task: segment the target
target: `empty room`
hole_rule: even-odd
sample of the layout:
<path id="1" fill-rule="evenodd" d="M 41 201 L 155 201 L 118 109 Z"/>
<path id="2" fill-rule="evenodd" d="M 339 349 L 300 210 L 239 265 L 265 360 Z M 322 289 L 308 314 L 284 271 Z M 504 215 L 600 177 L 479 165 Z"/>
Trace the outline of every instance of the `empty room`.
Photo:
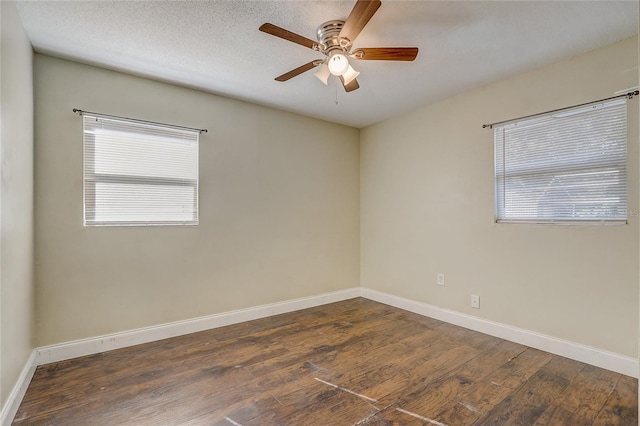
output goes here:
<path id="1" fill-rule="evenodd" d="M 640 279 L 639 8 L 638 1 L 402 1 L 398 0 L 302 1 L 34 1 L 0 1 L 0 425 L 638 425 Z"/>

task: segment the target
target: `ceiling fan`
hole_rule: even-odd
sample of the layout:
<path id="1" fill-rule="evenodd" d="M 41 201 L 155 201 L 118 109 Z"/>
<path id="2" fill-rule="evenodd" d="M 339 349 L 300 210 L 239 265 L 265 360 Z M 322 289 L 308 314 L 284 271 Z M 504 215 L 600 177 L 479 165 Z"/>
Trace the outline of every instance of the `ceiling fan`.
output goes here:
<path id="1" fill-rule="evenodd" d="M 413 61 L 418 53 L 418 47 L 397 47 L 363 48 L 353 49 L 353 42 L 381 5 L 381 0 L 357 0 L 355 5 L 346 21 L 338 20 L 331 20 L 320 25 L 317 29 L 317 42 L 272 24 L 266 23 L 260 26 L 258 30 L 306 47 L 324 54 L 325 58 L 312 61 L 275 78 L 276 81 L 283 82 L 314 68 L 319 67 L 314 75 L 327 86 L 330 75 L 338 76 L 347 93 L 360 88 L 356 78 L 360 73 L 352 68 L 348 58 L 363 60 Z"/>

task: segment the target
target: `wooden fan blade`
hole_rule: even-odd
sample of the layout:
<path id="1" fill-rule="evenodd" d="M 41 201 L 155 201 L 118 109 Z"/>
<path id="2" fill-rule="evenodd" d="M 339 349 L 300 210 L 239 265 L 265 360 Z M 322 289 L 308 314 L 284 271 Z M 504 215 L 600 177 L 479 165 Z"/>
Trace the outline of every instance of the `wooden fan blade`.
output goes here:
<path id="1" fill-rule="evenodd" d="M 282 28 L 269 23 L 265 23 L 259 27 L 259 30 L 268 34 L 290 41 L 312 49 L 318 44 L 312 40 L 294 33 Z"/>
<path id="2" fill-rule="evenodd" d="M 340 79 L 346 92 L 350 92 L 355 90 L 359 88 L 360 87 L 358 81 L 357 83 L 357 79 L 353 79 L 348 85 L 345 85 L 344 77 L 340 76 Z"/>
<path id="3" fill-rule="evenodd" d="M 352 56 L 361 60 L 380 60 L 403 61 L 413 61 L 416 57 L 418 53 L 418 47 L 386 47 L 384 48 L 367 48 L 357 49 Z"/>
<path id="4" fill-rule="evenodd" d="M 357 37 L 381 5 L 381 0 L 358 0 L 347 19 L 339 35 L 339 38 L 347 38 L 352 44 Z"/>
<path id="5" fill-rule="evenodd" d="M 318 61 L 312 61 L 288 72 L 275 78 L 276 81 L 284 82 L 315 67 L 317 62 Z"/>

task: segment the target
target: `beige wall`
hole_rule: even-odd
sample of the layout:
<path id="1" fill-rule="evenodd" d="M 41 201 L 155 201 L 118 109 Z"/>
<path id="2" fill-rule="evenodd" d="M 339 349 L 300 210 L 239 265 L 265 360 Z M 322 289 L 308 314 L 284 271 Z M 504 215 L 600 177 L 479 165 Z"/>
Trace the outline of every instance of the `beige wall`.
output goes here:
<path id="1" fill-rule="evenodd" d="M 375 289 L 630 356 L 637 355 L 638 303 L 638 214 L 631 214 L 629 225 L 618 227 L 577 227 L 494 224 L 493 219 L 493 132 L 481 129 L 481 124 L 601 98 L 637 84 L 637 39 L 631 39 L 597 51 L 477 89 L 361 131 L 196 91 L 36 54 L 36 272 L 39 345 L 45 345 L 363 285 Z M 70 112 L 72 107 L 210 129 L 201 139 L 200 227 L 82 228 L 82 156 L 81 119 Z M 638 211 L 638 99 L 629 102 L 629 210 Z M 470 294 L 481 295 L 481 310 L 469 308 Z M 435 287 L 436 273 L 446 273 L 446 287 Z"/>
<path id="2" fill-rule="evenodd" d="M 361 285 L 374 289 L 629 356 L 636 356 L 638 349 L 638 156 L 638 98 L 629 102 L 629 207 L 632 211 L 628 225 L 619 227 L 494 224 L 493 135 L 491 130 L 481 128 L 482 124 L 603 98 L 638 84 L 638 56 L 637 39 L 633 38 L 596 51 L 453 97 L 403 116 L 368 127 L 361 131 Z M 470 294 L 481 295 L 481 310 L 470 309 Z M 446 287 L 436 287 L 436 274 L 446 273 Z"/>
<path id="3" fill-rule="evenodd" d="M 39 346 L 180 320 L 354 287 L 359 285 L 359 137 L 358 130 L 259 106 L 38 54 L 35 58 L 36 142 L 36 273 Z M 200 225 L 196 227 L 124 227 L 82 228 L 82 119 L 70 111 L 75 108 L 194 127 L 208 128 L 209 132 L 201 137 L 200 158 Z"/>
<path id="4" fill-rule="evenodd" d="M 0 379 L 1 406 L 5 404 L 7 397 L 14 386 L 32 351 L 33 295 L 34 288 L 33 271 L 33 94 L 32 69 L 33 52 L 13 2 L 1 1 L 0 5 L 1 13 L 1 104 L 0 169 L 1 173 L 0 198 Z"/>

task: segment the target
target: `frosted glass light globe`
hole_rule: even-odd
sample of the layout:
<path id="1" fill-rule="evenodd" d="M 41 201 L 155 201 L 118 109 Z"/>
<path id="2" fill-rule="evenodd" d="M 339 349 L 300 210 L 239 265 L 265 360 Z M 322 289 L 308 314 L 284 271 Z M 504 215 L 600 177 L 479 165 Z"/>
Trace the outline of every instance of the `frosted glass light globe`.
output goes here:
<path id="1" fill-rule="evenodd" d="M 346 56 L 340 53 L 336 53 L 331 55 L 328 61 L 328 65 L 330 73 L 336 76 L 342 75 L 348 70 L 349 66 L 349 62 Z"/>

